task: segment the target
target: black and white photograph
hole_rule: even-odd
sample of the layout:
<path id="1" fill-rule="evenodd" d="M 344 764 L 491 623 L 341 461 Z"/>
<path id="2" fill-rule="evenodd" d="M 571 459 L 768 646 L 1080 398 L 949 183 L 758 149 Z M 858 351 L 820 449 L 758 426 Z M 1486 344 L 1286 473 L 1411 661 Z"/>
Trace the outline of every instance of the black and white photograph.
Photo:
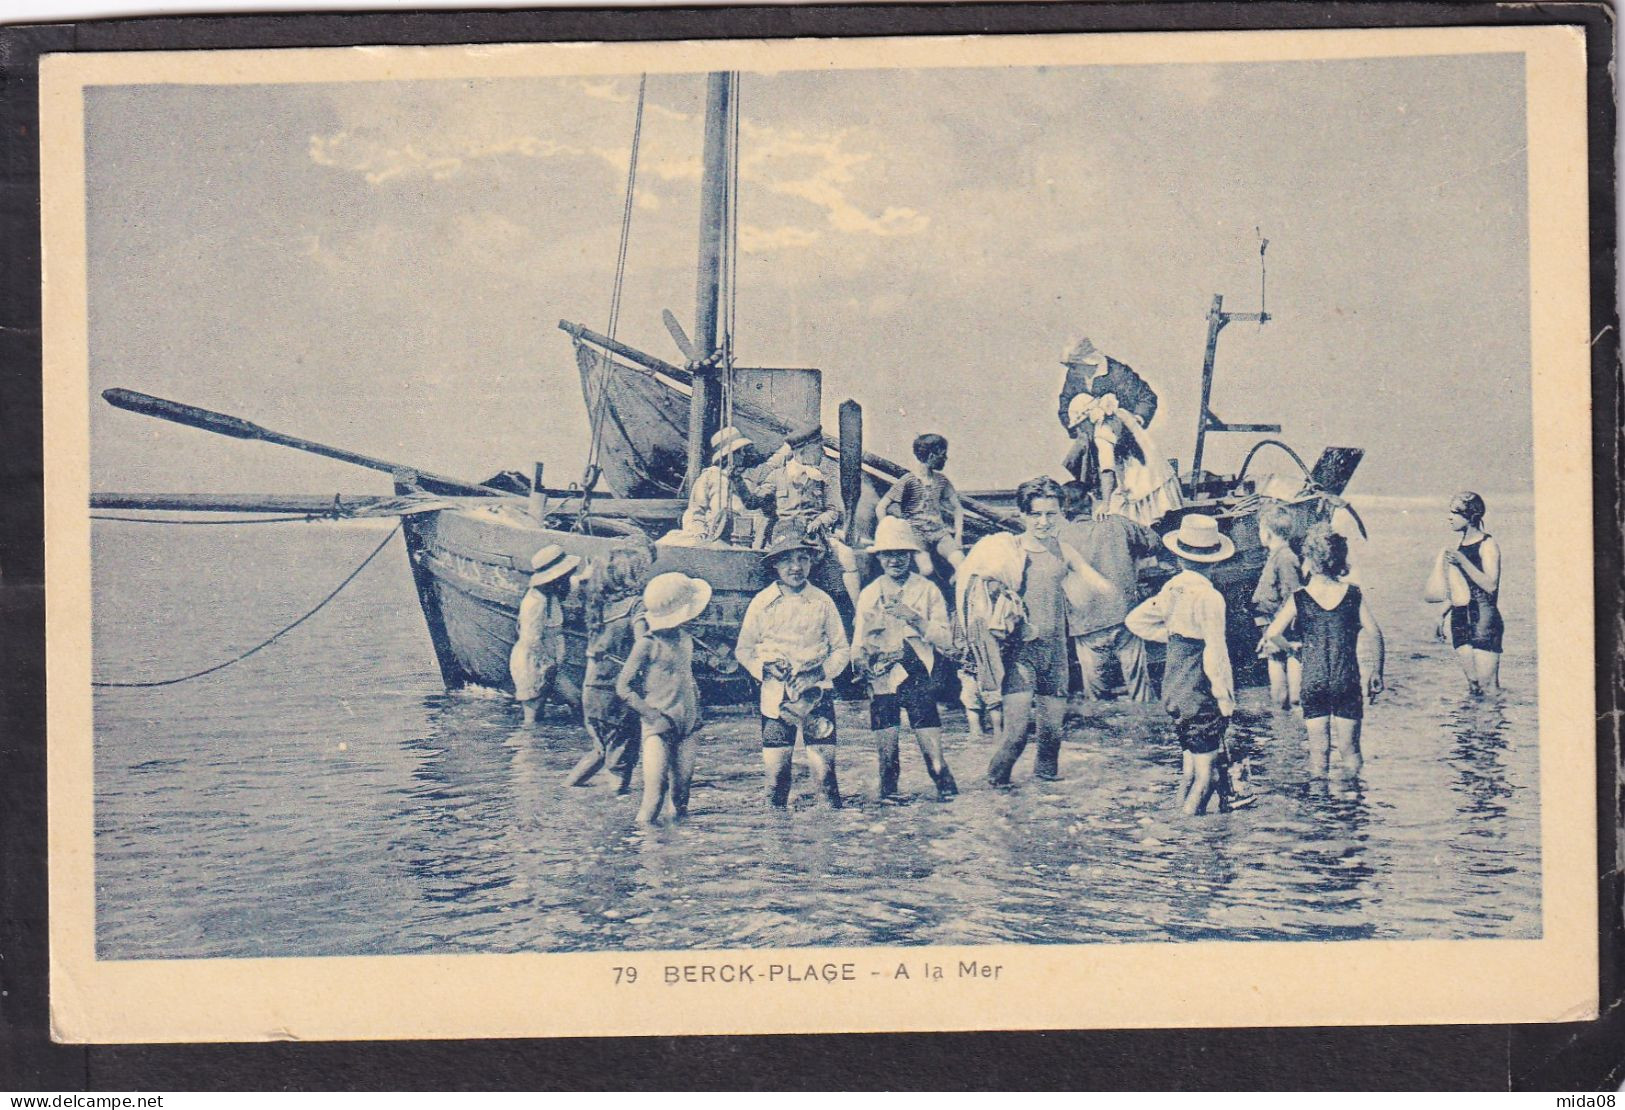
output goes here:
<path id="1" fill-rule="evenodd" d="M 48 645 L 51 673 L 53 1004 L 65 1040 L 766 1031 L 1577 1019 L 1595 1011 L 1592 578 L 1582 39 L 1562 27 L 1441 30 L 420 48 L 63 56 L 44 60 Z M 168 1001 L 132 1012 L 124 992 L 161 982 Z"/>

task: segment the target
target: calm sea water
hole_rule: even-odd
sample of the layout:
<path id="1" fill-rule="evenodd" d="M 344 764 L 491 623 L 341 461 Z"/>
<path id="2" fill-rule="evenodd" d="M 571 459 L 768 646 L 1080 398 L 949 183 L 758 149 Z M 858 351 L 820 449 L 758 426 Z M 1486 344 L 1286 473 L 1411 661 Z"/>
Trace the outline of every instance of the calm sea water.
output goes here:
<path id="1" fill-rule="evenodd" d="M 96 690 L 94 780 L 98 951 L 103 958 L 228 957 L 829 945 L 1140 941 L 1210 939 L 1506 938 L 1541 934 L 1531 509 L 1492 500 L 1489 527 L 1505 547 L 1503 696 L 1470 702 L 1452 657 L 1431 639 L 1434 608 L 1416 600 L 1434 550 L 1448 540 L 1442 504 L 1389 501 L 1361 505 L 1374 539 L 1358 549 L 1361 576 L 1389 640 L 1388 692 L 1367 715 L 1361 788 L 1329 791 L 1308 781 L 1301 722 L 1269 711 L 1260 690 L 1245 693 L 1234 732 L 1251 749 L 1259 805 L 1233 814 L 1186 820 L 1172 804 L 1179 754 L 1158 711 L 1114 704 L 1069 732 L 1059 783 L 1032 782 L 1024 759 L 1013 792 L 980 785 L 991 746 L 950 715 L 948 753 L 965 793 L 946 805 L 932 798 L 916 752 L 905 750 L 904 787 L 919 792 L 912 805 L 874 804 L 877 774 L 862 703 L 841 707 L 840 779 L 853 804 L 834 814 L 815 806 L 802 770 L 792 812 L 766 811 L 753 717 L 719 715 L 701 735 L 691 820 L 679 829 L 635 830 L 635 803 L 606 786 L 567 790 L 559 781 L 586 745 L 582 732 L 560 718 L 526 731 L 508 698 L 442 691 L 398 538 L 330 607 L 268 650 L 208 678 L 156 690 Z M 389 528 L 352 524 L 167 527 L 105 522 L 94 531 L 94 660 L 97 679 L 132 680 L 182 675 L 241 652 L 307 610 L 367 554 Z"/>

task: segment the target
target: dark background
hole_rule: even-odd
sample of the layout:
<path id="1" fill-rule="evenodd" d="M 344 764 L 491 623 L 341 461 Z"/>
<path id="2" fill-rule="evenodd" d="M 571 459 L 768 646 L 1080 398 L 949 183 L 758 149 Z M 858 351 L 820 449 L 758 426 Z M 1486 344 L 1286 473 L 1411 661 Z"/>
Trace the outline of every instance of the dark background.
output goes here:
<path id="1" fill-rule="evenodd" d="M 1555 4 L 1501 8 L 1479 3 L 1086 3 L 393 13 L 184 17 L 0 27 L 0 552 L 0 996 L 0 1091 L 723 1088 L 995 1089 L 1613 1090 L 1625 1079 L 1625 1020 L 1619 1015 L 1622 887 L 1616 855 L 1621 801 L 1619 727 L 1621 704 L 1621 397 L 1615 262 L 1614 29 L 1604 4 Z M 44 52 L 590 40 L 1477 25 L 1572 24 L 1585 28 L 1589 63 L 1592 297 L 1598 709 L 1597 786 L 1601 1020 L 1559 1025 L 602 1039 L 222 1045 L 64 1046 L 48 1035 L 38 148 L 38 58 Z"/>

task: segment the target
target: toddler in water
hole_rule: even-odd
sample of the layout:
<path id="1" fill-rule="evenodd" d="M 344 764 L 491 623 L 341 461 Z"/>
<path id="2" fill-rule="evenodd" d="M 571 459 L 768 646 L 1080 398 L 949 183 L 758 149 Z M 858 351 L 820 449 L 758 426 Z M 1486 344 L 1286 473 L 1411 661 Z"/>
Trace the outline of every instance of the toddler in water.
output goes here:
<path id="1" fill-rule="evenodd" d="M 563 631 L 564 616 L 563 605 L 571 590 L 570 575 L 582 564 L 579 557 L 565 552 L 557 544 L 549 544 L 536 552 L 531 561 L 532 571 L 527 590 L 521 601 L 517 617 L 517 639 L 510 653 L 510 675 L 523 712 L 523 723 L 528 726 L 534 724 L 545 696 L 551 692 L 568 703 L 580 704 L 580 694 L 562 673 L 566 644 Z"/>
<path id="2" fill-rule="evenodd" d="M 699 724 L 699 691 L 692 672 L 693 640 L 680 626 L 698 616 L 711 601 L 710 583 L 678 573 L 664 573 L 653 578 L 644 590 L 643 603 L 648 635 L 638 639 L 616 682 L 616 694 L 641 717 L 645 789 L 637 821 L 647 825 L 657 824 L 662 807 L 669 796 L 675 820 L 686 816 L 693 769 L 692 737 Z"/>
<path id="3" fill-rule="evenodd" d="M 643 617 L 642 593 L 652 562 L 652 553 L 645 546 L 632 546 L 613 550 L 601 569 L 593 568 L 588 579 L 587 615 L 588 639 L 582 701 L 584 725 L 594 748 L 578 762 L 566 778 L 567 786 L 583 786 L 606 765 L 619 779 L 619 793 L 627 794 L 640 752 L 640 721 L 637 713 L 616 694 L 616 678 L 638 639 L 648 634 Z"/>
<path id="4" fill-rule="evenodd" d="M 1290 650 L 1283 634 L 1296 620 L 1301 638 L 1302 677 L 1301 696 L 1308 741 L 1311 777 L 1320 778 L 1328 775 L 1330 747 L 1337 749 L 1342 771 L 1353 777 L 1361 771 L 1360 733 L 1366 697 L 1374 698 L 1383 690 L 1384 646 L 1382 634 L 1359 587 L 1343 581 L 1349 572 L 1347 539 L 1323 522 L 1310 527 L 1303 544 L 1303 556 L 1310 576 L 1307 584 L 1293 593 L 1269 625 L 1259 652 Z"/>
<path id="5" fill-rule="evenodd" d="M 895 483 L 876 506 L 877 517 L 897 516 L 908 522 L 918 540 L 928 548 L 915 558 L 921 574 L 929 575 L 932 569 L 930 553 L 935 552 L 952 568 L 957 568 L 963 560 L 963 511 L 955 486 L 942 472 L 948 458 L 948 441 L 942 435 L 927 433 L 917 437 L 911 446 L 917 462 L 915 470 Z"/>
<path id="6" fill-rule="evenodd" d="M 1285 505 L 1273 504 L 1261 511 L 1258 520 L 1259 540 L 1270 553 L 1252 596 L 1256 625 L 1261 629 L 1267 628 L 1282 607 L 1303 584 L 1300 569 L 1301 554 L 1293 533 L 1293 515 Z M 1270 645 L 1262 653 L 1267 663 L 1272 704 L 1285 710 L 1301 703 L 1302 662 L 1294 649 L 1282 650 Z"/>

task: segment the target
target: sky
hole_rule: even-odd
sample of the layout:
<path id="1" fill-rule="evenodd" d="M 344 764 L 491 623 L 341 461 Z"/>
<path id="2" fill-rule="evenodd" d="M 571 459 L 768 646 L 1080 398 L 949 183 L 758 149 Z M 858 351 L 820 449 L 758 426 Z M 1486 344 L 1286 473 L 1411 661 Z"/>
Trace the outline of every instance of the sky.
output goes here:
<path id="1" fill-rule="evenodd" d="M 738 355 L 748 365 L 821 367 L 826 425 L 847 396 L 864 404 L 868 448 L 902 460 L 915 433 L 937 430 L 952 442 L 949 473 L 963 489 L 1001 487 L 1058 468 L 1068 444 L 1055 416 L 1061 351 L 1079 334 L 1138 370 L 1163 398 L 1152 432 L 1165 455 L 1190 459 L 1208 306 L 1217 292 L 1233 312 L 1258 310 L 1260 234 L 1267 239 L 1269 325 L 1233 324 L 1221 336 L 1211 408 L 1229 422 L 1273 422 L 1309 462 L 1328 444 L 1368 450 L 1350 492 L 1442 495 L 1460 487 L 1519 492 L 1532 484 L 1523 59 L 1487 55 L 1294 63 L 748 73 L 742 79 Z M 580 474 L 589 425 L 561 317 L 603 330 L 607 324 L 637 85 L 637 76 L 262 86 L 145 86 L 88 89 L 85 114 L 92 390 L 121 386 L 243 416 L 274 429 L 471 480 L 544 460 L 552 483 Z M 693 321 L 703 76 L 651 76 L 619 331 L 621 339 L 676 362 L 660 311 Z M 92 486 L 102 491 L 387 492 L 387 476 L 121 413 L 97 399 L 92 406 Z M 1252 437 L 1210 436 L 1210 467 L 1233 469 Z"/>

